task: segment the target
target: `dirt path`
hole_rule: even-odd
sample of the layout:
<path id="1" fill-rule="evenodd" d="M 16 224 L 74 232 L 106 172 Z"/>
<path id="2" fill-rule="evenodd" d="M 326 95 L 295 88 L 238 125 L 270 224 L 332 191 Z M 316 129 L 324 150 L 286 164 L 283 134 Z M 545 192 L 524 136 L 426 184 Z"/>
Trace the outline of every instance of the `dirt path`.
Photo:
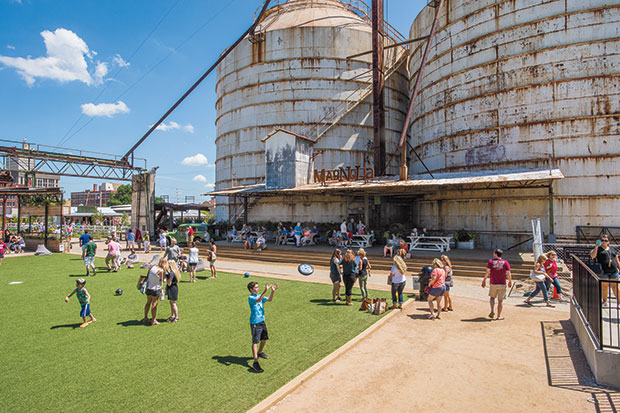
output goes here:
<path id="1" fill-rule="evenodd" d="M 592 385 L 592 378 L 582 353 L 578 349 L 573 328 L 568 320 L 568 312 L 516 306 L 506 307 L 506 320 L 490 322 L 486 316 L 489 311 L 487 304 L 471 298 L 457 298 L 457 311 L 443 315 L 441 320 L 427 320 L 427 309 L 423 303 L 415 302 L 369 337 L 309 379 L 268 411 L 275 412 L 358 411 L 419 411 L 430 410 L 451 412 L 496 411 L 508 412 L 541 411 L 585 412 L 596 411 L 597 400 L 602 411 L 610 411 L 603 407 L 619 407 L 620 393 L 607 391 Z"/>

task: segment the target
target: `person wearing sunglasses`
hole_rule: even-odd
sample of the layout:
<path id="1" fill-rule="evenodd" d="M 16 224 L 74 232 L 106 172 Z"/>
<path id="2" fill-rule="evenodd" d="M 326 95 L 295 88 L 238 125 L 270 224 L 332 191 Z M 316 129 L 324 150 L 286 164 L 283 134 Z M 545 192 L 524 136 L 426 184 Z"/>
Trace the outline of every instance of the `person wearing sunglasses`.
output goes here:
<path id="1" fill-rule="evenodd" d="M 599 278 L 603 280 L 619 280 L 619 274 L 620 262 L 618 257 L 618 253 L 614 248 L 609 246 L 609 238 L 606 236 L 601 236 L 599 240 L 597 240 L 595 247 L 590 252 L 590 257 L 598 262 L 602 268 L 602 274 L 599 274 Z M 603 282 L 601 286 L 602 292 L 602 304 L 604 307 L 607 303 L 610 287 L 618 302 L 618 282 Z"/>

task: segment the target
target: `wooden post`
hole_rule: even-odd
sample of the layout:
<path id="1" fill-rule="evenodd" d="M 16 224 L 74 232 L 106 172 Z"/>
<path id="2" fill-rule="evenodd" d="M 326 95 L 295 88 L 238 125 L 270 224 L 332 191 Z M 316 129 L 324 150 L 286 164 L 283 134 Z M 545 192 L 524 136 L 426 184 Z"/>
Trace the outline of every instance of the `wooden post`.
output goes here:
<path id="1" fill-rule="evenodd" d="M 47 249 L 48 241 L 48 203 L 46 203 L 45 206 L 45 210 L 44 229 L 44 245 Z"/>
<path id="2" fill-rule="evenodd" d="M 174 218 L 174 211 L 171 207 L 169 215 L 169 230 L 171 231 L 173 230 Z"/>
<path id="3" fill-rule="evenodd" d="M 18 216 L 17 233 L 20 234 L 21 232 L 21 196 L 19 195 L 17 195 L 17 202 Z"/>
<path id="4" fill-rule="evenodd" d="M 244 225 L 247 225 L 248 219 L 248 197 L 246 196 L 243 198 L 244 202 L 244 206 L 243 204 L 244 212 L 244 220 L 243 218 Z"/>
<path id="5" fill-rule="evenodd" d="M 369 197 L 368 193 L 364 193 L 364 218 L 367 231 L 368 232 L 370 232 L 369 213 Z"/>
<path id="6" fill-rule="evenodd" d="M 63 195 L 61 191 L 60 200 L 60 204 L 59 233 L 59 245 L 62 245 L 63 236 L 63 230 L 64 226 L 63 219 Z"/>
<path id="7" fill-rule="evenodd" d="M 3 240 L 6 233 L 6 205 L 7 197 L 5 194 L 3 197 L 2 205 L 3 203 L 2 222 L 2 230 Z"/>

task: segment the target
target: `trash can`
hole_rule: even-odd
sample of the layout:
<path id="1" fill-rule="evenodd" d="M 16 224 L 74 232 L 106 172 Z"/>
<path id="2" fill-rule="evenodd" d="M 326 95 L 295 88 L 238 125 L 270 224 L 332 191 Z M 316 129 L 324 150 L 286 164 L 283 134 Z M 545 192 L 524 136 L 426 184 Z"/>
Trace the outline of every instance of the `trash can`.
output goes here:
<path id="1" fill-rule="evenodd" d="M 433 266 L 424 266 L 421 270 L 418 278 L 419 282 L 419 299 L 423 301 L 428 300 L 428 295 L 425 291 L 425 289 L 428 285 L 431 278 L 431 274 L 433 270 Z"/>

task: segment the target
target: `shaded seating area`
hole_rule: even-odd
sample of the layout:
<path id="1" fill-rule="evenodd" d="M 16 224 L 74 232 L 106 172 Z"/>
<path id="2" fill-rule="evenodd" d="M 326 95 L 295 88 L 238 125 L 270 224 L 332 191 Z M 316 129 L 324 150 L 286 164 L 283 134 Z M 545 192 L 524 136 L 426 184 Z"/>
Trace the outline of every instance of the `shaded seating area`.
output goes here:
<path id="1" fill-rule="evenodd" d="M 69 207 L 63 207 L 63 194 L 61 188 L 31 188 L 9 187 L 0 187 L 0 200 L 3 206 L 2 219 L 2 234 L 6 233 L 8 221 L 6 211 L 6 202 L 9 197 L 15 197 L 17 201 L 17 232 L 22 234 L 26 245 L 26 249 L 36 250 L 38 245 L 43 245 L 52 252 L 62 252 L 63 233 L 62 229 L 64 220 L 69 211 Z M 28 217 L 27 224 L 22 222 L 23 217 Z"/>

